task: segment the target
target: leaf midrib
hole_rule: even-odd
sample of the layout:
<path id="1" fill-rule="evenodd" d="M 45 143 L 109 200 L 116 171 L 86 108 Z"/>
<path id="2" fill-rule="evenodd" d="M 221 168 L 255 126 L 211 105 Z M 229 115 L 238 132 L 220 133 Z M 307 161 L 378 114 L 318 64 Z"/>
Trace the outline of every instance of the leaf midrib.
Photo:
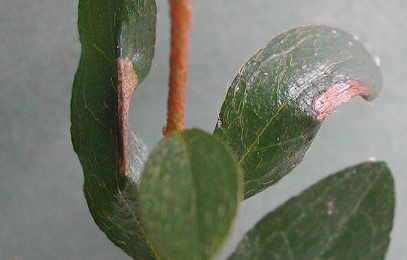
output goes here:
<path id="1" fill-rule="evenodd" d="M 345 218 L 339 226 L 329 237 L 327 243 L 325 243 L 325 245 L 320 251 L 313 259 L 315 260 L 319 260 L 321 258 L 319 258 L 322 254 L 326 253 L 326 251 L 335 240 L 341 232 L 341 231 L 351 218 L 355 214 L 357 209 L 358 209 L 365 198 L 370 192 L 375 185 L 379 178 L 380 178 L 384 175 L 381 173 L 382 167 L 380 167 L 379 173 L 378 173 L 376 178 L 370 183 L 363 194 L 360 198 L 357 203 L 353 209 Z"/>
<path id="2" fill-rule="evenodd" d="M 196 233 L 194 232 L 198 239 L 200 244 L 199 248 L 201 251 L 203 243 L 202 238 L 200 234 L 201 233 L 200 228 L 200 223 L 198 215 L 197 203 L 197 199 L 195 187 L 195 183 L 193 177 L 193 169 L 191 161 L 188 155 L 189 153 L 188 145 L 185 140 L 185 137 L 183 133 L 178 133 L 180 139 L 180 143 L 183 148 L 184 152 L 184 156 L 187 170 L 190 174 L 186 174 L 187 178 L 190 188 L 190 196 L 192 209 L 191 212 L 191 216 L 198 224 L 198 228 L 196 229 Z M 202 251 L 198 253 L 200 253 L 202 256 L 203 252 Z"/>
<path id="3" fill-rule="evenodd" d="M 252 152 L 253 147 L 254 147 L 263 134 L 269 126 L 274 120 L 285 106 L 287 105 L 288 101 L 286 101 L 286 102 L 282 104 L 273 116 L 262 129 L 250 146 L 242 156 L 238 162 L 238 165 L 240 165 L 244 160 L 249 153 Z"/>

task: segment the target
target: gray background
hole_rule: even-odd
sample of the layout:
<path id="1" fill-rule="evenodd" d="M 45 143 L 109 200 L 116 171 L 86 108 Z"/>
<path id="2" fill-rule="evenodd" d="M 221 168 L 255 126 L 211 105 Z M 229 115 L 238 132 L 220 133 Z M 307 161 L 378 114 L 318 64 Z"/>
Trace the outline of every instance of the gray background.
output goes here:
<path id="1" fill-rule="evenodd" d="M 397 213 L 388 259 L 407 259 L 407 177 L 405 169 L 407 155 L 406 124 L 407 74 L 407 0 L 382 1 L 364 0 L 320 0 L 314 1 L 292 0 L 285 1 L 259 0 L 242 1 L 222 0 L 191 0 L 195 13 L 191 43 L 189 85 L 187 100 L 186 123 L 188 127 L 199 127 L 208 131 L 212 131 L 228 84 L 240 66 L 261 46 L 273 36 L 289 28 L 310 23 L 331 24 L 357 35 L 374 55 L 380 57 L 385 83 L 381 96 L 370 106 L 360 98 L 356 98 L 327 119 L 304 162 L 280 184 L 245 202 L 235 231 L 218 259 L 224 259 L 234 248 L 244 233 L 266 213 L 313 183 L 340 168 L 374 157 L 387 160 L 395 175 L 397 190 Z M 72 150 L 69 129 L 69 108 L 71 85 L 80 53 L 76 24 L 77 0 L 0 0 L 0 247 L 0 259 L 20 258 L 25 259 L 130 259 L 114 246 L 95 225 L 88 211 L 82 192 L 83 177 L 78 159 Z M 166 84 L 168 75 L 169 35 L 168 5 L 166 0 L 159 0 L 158 38 L 156 56 L 151 74 L 138 90 L 131 109 L 131 123 L 151 148 L 161 137 L 161 129 L 165 123 Z"/>

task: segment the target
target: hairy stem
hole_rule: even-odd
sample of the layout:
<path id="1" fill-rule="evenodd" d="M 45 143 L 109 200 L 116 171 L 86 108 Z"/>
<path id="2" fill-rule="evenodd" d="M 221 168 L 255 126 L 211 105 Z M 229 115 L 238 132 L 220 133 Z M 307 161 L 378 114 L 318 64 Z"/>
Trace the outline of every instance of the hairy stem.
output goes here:
<path id="1" fill-rule="evenodd" d="M 170 0 L 170 9 L 171 7 L 170 15 L 172 20 L 171 37 L 170 73 L 169 82 L 168 112 L 167 125 L 163 130 L 164 136 L 174 131 L 183 131 L 184 127 L 185 101 L 185 95 L 187 83 L 188 48 L 191 21 L 192 19 L 192 11 L 190 7 L 189 0 Z"/>

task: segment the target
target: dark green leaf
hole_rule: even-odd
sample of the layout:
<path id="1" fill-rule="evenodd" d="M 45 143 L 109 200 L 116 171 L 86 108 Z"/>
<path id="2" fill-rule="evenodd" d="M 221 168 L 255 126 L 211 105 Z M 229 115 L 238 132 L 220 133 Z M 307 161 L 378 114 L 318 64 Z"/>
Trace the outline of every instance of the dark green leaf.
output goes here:
<path id="1" fill-rule="evenodd" d="M 139 197 L 141 210 L 148 235 L 157 251 L 161 255 L 173 260 L 198 259 L 208 259 L 216 253 L 229 233 L 232 223 L 235 218 L 238 205 L 242 198 L 243 189 L 242 175 L 234 155 L 227 146 L 218 138 L 199 130 L 189 130 L 184 132 L 174 132 L 162 140 L 151 154 L 147 162 L 141 178 L 140 193 Z"/>
<path id="2" fill-rule="evenodd" d="M 156 17 L 156 5 L 154 0 L 79 0 L 78 26 L 82 50 L 79 66 L 76 74 L 72 93 L 71 110 L 71 133 L 73 145 L 82 165 L 84 173 L 84 192 L 91 213 L 96 223 L 109 239 L 135 259 L 159 259 L 152 249 L 140 224 L 140 214 L 136 203 L 137 193 L 136 187 L 141 168 L 147 156 L 147 149 L 135 135 L 128 131 L 128 110 L 131 94 L 149 71 L 154 53 Z"/>
<path id="3" fill-rule="evenodd" d="M 262 48 L 242 67 L 229 88 L 226 99 L 222 107 L 215 133 L 230 145 L 238 157 L 239 163 L 245 171 L 245 198 L 252 196 L 280 180 L 302 161 L 322 122 L 335 108 L 355 95 L 360 95 L 369 100 L 377 96 L 382 84 L 381 73 L 374 60 L 359 42 L 352 36 L 338 29 L 325 26 L 305 26 L 287 31 L 274 38 Z"/>
<path id="4" fill-rule="evenodd" d="M 363 259 L 383 259 L 387 251 L 393 222 L 395 203 L 394 181 L 391 173 L 384 162 L 369 162 L 348 168 L 325 179 L 314 185 L 263 218 L 252 230 L 248 232 L 240 243 L 236 252 L 228 259 L 233 260 L 268 259 L 266 260 L 281 259 L 303 260 L 312 259 L 350 259 L 354 260 Z"/>

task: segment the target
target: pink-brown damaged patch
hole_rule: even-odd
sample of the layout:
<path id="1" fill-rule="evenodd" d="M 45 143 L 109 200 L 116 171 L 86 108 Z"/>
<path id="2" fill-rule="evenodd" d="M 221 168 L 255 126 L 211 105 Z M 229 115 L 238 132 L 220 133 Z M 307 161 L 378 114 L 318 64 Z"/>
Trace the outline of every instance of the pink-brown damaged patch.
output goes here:
<path id="1" fill-rule="evenodd" d="M 329 115 L 339 106 L 343 103 L 349 101 L 353 97 L 359 95 L 365 98 L 369 98 L 369 90 L 367 86 L 363 83 L 356 79 L 352 79 L 345 82 L 342 82 L 333 84 L 328 88 L 326 92 L 316 99 L 314 104 L 314 108 L 317 114 L 317 120 L 321 122 Z"/>
<path id="2" fill-rule="evenodd" d="M 119 167 L 120 174 L 125 175 L 127 174 L 128 154 L 128 140 L 129 132 L 128 117 L 131 97 L 134 91 L 138 85 L 138 78 L 135 72 L 133 64 L 131 60 L 127 58 L 123 59 L 118 57 L 117 61 L 118 69 L 118 102 L 119 124 L 119 134 L 118 138 L 119 142 Z"/>

